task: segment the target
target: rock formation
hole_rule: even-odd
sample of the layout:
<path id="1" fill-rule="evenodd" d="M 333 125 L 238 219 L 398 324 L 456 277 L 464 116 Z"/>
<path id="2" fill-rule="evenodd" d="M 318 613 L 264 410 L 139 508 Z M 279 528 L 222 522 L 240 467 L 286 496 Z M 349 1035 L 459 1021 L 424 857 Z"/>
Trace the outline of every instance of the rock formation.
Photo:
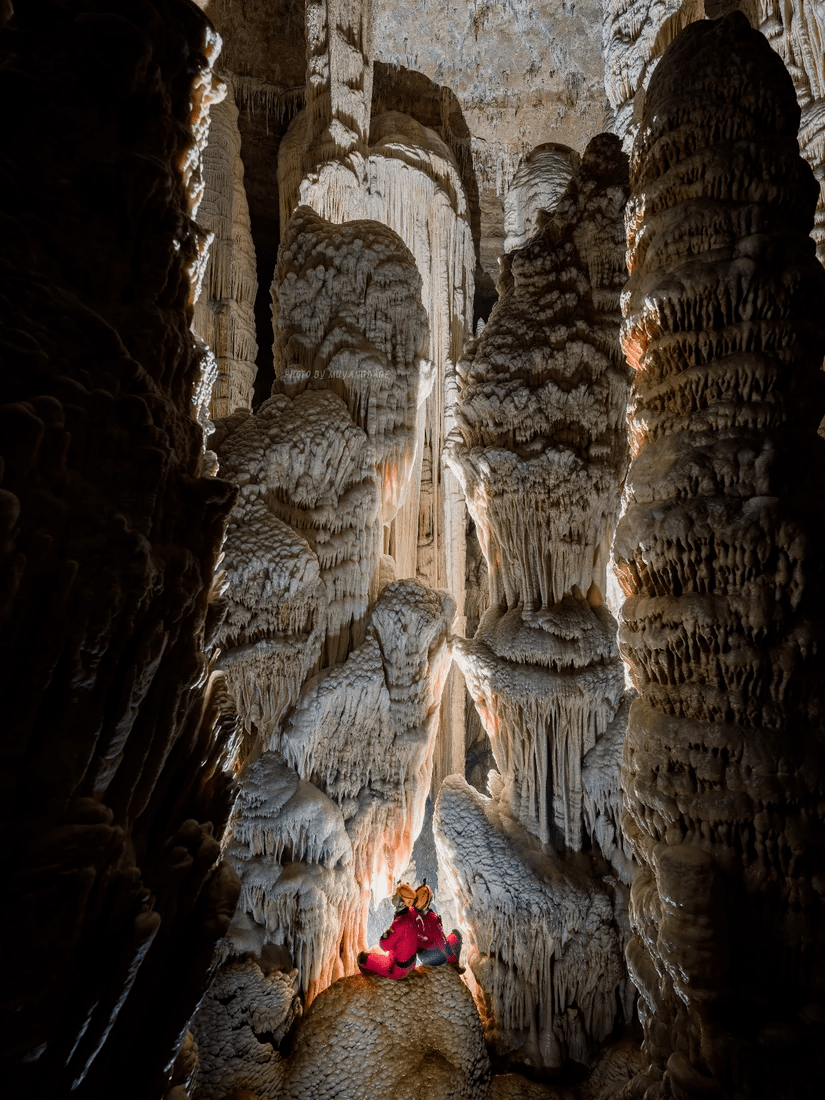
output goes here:
<path id="1" fill-rule="evenodd" d="M 490 606 L 471 641 L 458 641 L 456 655 L 489 737 L 498 770 L 490 774 L 491 805 L 461 784 L 442 788 L 436 822 L 438 843 L 479 953 L 472 968 L 489 1002 L 490 1030 L 498 1044 L 538 1064 L 557 1067 L 568 1057 L 587 1063 L 591 1045 L 612 1030 L 621 965 L 610 899 L 570 865 L 549 856 L 539 869 L 530 868 L 545 844 L 573 853 L 585 847 L 581 761 L 614 721 L 625 689 L 613 619 L 603 602 L 609 546 L 627 460 L 623 425 L 628 379 L 618 343 L 619 291 L 623 282 L 622 213 L 627 194 L 627 164 L 616 137 L 602 135 L 590 142 L 579 169 L 538 233 L 505 261 L 500 300 L 483 332 L 459 364 L 458 424 L 447 453 L 462 483 L 488 565 Z M 564 957 L 563 947 L 588 910 L 593 923 L 585 938 L 592 955 Z M 568 892 L 544 927 L 538 915 L 560 889 Z M 519 900 L 501 901 L 509 882 L 519 882 Z M 460 822 L 479 820 L 472 844 Z M 586 989 L 570 976 L 583 970 L 592 975 Z M 516 851 L 498 857 L 496 845 L 512 841 Z M 532 880 L 537 900 L 520 905 Z M 591 984 L 594 971 L 602 974 L 605 985 Z M 611 786 L 618 792 L 618 767 Z"/>
<path id="2" fill-rule="evenodd" d="M 420 969 L 401 983 L 358 975 L 337 982 L 319 996 L 296 1028 L 287 1058 L 272 1052 L 276 1033 L 263 1035 L 275 1004 L 252 1001 L 251 1008 L 241 1008 L 232 997 L 226 1005 L 215 1004 L 210 1011 L 221 1020 L 225 1041 L 218 1059 L 223 1072 L 212 1075 L 218 1085 L 202 1085 L 196 1077 L 195 1100 L 216 1100 L 241 1087 L 288 1100 L 395 1100 L 429 1095 L 447 1100 L 487 1100 L 490 1093 L 490 1064 L 472 997 L 452 967 Z M 255 979 L 246 976 L 259 967 L 249 963 L 236 970 L 236 988 Z M 289 1011 L 287 998 L 278 998 L 284 1015 Z M 254 1058 L 247 1053 L 252 1045 L 257 1049 Z M 240 1070 L 239 1056 L 246 1071 Z"/>
<path id="3" fill-rule="evenodd" d="M 459 170 L 449 147 L 429 128 L 397 110 L 372 114 L 372 56 L 369 39 L 371 2 L 329 7 L 324 3 L 306 8 L 307 72 L 307 106 L 292 123 L 280 147 L 278 175 L 282 226 L 286 226 L 299 203 L 309 206 L 335 224 L 368 217 L 393 229 L 410 249 L 423 279 L 422 295 L 430 325 L 429 359 L 433 365 L 432 391 L 420 412 L 417 427 L 419 464 L 410 479 L 408 493 L 387 540 L 402 576 L 414 576 L 431 587 L 451 587 L 456 598 L 459 627 L 463 616 L 463 587 L 452 582 L 464 572 L 464 508 L 454 476 L 441 467 L 441 450 L 452 420 L 455 392 L 451 374 L 472 320 L 474 252 L 466 197 Z M 454 673 L 446 691 L 444 726 L 437 755 L 436 781 L 463 761 L 464 694 L 460 679 Z"/>
<path id="4" fill-rule="evenodd" d="M 624 976 L 620 940 L 613 922 L 613 903 L 601 884 L 594 881 L 587 861 L 563 861 L 543 847 L 513 820 L 499 800 L 484 797 L 455 775 L 443 784 L 436 810 L 435 828 L 440 854 L 459 901 L 460 911 L 472 944 L 469 957 L 487 1037 L 498 1054 L 533 1066 L 560 1067 L 568 1057 L 582 1064 L 590 1063 L 596 1045 L 613 1030 L 617 1011 L 617 990 L 623 990 L 628 1017 L 632 1009 L 632 991 Z"/>
<path id="5" fill-rule="evenodd" d="M 550 215 L 558 203 L 579 163 L 579 156 L 570 148 L 554 143 L 546 143 L 536 147 L 522 161 L 504 198 L 504 252 L 510 252 L 525 245 L 537 233 L 542 215 Z"/>
<path id="6" fill-rule="evenodd" d="M 241 879 L 241 895 L 213 995 L 192 1024 L 200 1048 L 223 1051 L 225 1026 L 232 1030 L 235 1053 L 228 1070 L 223 1055 L 200 1060 L 199 1079 L 204 1096 L 224 1088 L 226 1072 L 244 1075 L 243 1061 L 250 1058 L 266 1082 L 273 1067 L 245 1030 L 239 1039 L 220 1005 L 229 997 L 238 1009 L 238 961 L 280 952 L 304 1003 L 355 969 L 357 952 L 366 944 L 369 903 L 388 896 L 407 864 L 422 826 L 432 773 L 441 695 L 451 662 L 448 635 L 456 608 L 451 598 L 410 580 L 388 582 L 395 570 L 388 533 L 416 468 L 418 410 L 426 368 L 427 327 L 414 260 L 395 233 L 374 221 L 333 224 L 302 207 L 293 217 L 284 238 L 275 280 L 277 391 L 252 416 L 242 410 L 217 424 L 213 439 L 224 476 L 237 483 L 239 496 L 229 518 L 224 562 L 226 615 L 218 636 L 224 647 L 220 660 L 246 730 L 239 752 L 240 792 L 228 829 L 227 857 Z M 263 981 L 254 969 L 241 983 Z"/>
<path id="7" fill-rule="evenodd" d="M 21 3 L 0 34 L 9 111 L 4 123 L 2 213 L 2 490 L 3 769 L 3 848 L 5 861 L 3 1042 L 5 1087 L 16 1094 L 89 1097 L 152 1095 L 204 987 L 214 944 L 227 928 L 239 890 L 234 873 L 218 859 L 232 791 L 223 767 L 234 720 L 219 677 L 210 669 L 214 567 L 233 490 L 226 482 L 199 476 L 203 434 L 192 413 L 203 361 L 189 331 L 191 290 L 202 238 L 190 215 L 200 184 L 197 142 L 210 102 L 216 38 L 198 9 L 180 1 L 93 3 L 42 9 Z"/>
<path id="8" fill-rule="evenodd" d="M 230 79 L 224 99 L 213 105 L 210 115 L 208 140 L 203 155 L 204 195 L 196 211 L 199 224 L 212 236 L 200 292 L 195 305 L 193 328 L 216 357 L 217 376 L 211 391 L 210 412 L 213 418 L 224 417 L 240 408 L 251 409 L 257 350 L 254 313 L 257 282 L 254 246 L 251 235 L 248 205 L 244 188 L 237 109 Z"/>
<path id="9" fill-rule="evenodd" d="M 6 94 L 0 169 L 1 459 L 0 632 L 3 648 L 4 931 L 3 1082 L 14 1095 L 165 1100 L 421 1094 L 538 1100 L 811 1098 L 818 1093 L 825 1022 L 820 958 L 822 861 L 820 451 L 821 272 L 806 236 L 817 188 L 796 157 L 795 134 L 821 188 L 813 234 L 823 252 L 823 5 L 817 0 L 578 0 L 574 3 L 292 0 L 0 0 L 0 74 Z M 446 926 L 462 925 L 465 967 L 381 987 L 355 976 L 355 952 L 380 934 L 393 878 L 431 876 Z M 615 340 L 623 272 L 618 142 L 629 150 L 638 130 L 625 343 L 639 378 L 631 418 L 634 471 L 617 550 L 628 601 L 621 639 L 640 692 L 633 709 L 618 666 L 608 554 L 623 473 L 624 371 Z M 769 39 L 742 61 L 733 23 L 712 31 L 702 21 L 736 7 Z M 633 924 L 629 968 L 641 991 L 643 1051 L 623 952 Z M 455 649 L 479 708 L 467 704 Z M 502 250 L 501 305 L 492 310 Z M 624 807 L 616 772 L 625 753 Z"/>
<path id="10" fill-rule="evenodd" d="M 653 1082 L 660 1097 L 766 1095 L 786 1086 L 808 1096 L 810 1065 L 788 1053 L 813 1027 L 823 996 L 821 947 L 822 818 L 821 517 L 824 454 L 815 430 L 822 414 L 823 274 L 808 235 L 817 198 L 816 182 L 797 150 L 798 108 L 791 79 L 763 38 L 738 13 L 717 22 L 692 24 L 668 49 L 651 81 L 632 159 L 632 194 L 627 214 L 630 278 L 624 297 L 623 344 L 636 373 L 631 409 L 632 453 L 627 510 L 616 536 L 616 557 L 627 600 L 622 611 L 621 643 L 637 687 L 625 748 L 623 827 L 643 867 L 632 889 L 633 938 L 627 956 L 638 989 L 650 1069 L 633 1087 L 639 1097 Z"/>
<path id="11" fill-rule="evenodd" d="M 813 234 L 816 241 L 820 260 L 825 261 L 825 171 L 823 164 L 825 145 L 825 10 L 816 0 L 796 0 L 792 3 L 781 3 L 777 0 L 609 0 L 603 5 L 602 31 L 605 54 L 605 88 L 615 114 L 613 131 L 623 138 L 628 152 L 640 124 L 645 106 L 646 91 L 653 72 L 668 46 L 685 26 L 704 17 L 714 18 L 737 8 L 746 15 L 753 27 L 761 31 L 785 63 L 792 77 L 802 115 L 799 133 L 800 150 L 813 169 L 820 187 Z"/>

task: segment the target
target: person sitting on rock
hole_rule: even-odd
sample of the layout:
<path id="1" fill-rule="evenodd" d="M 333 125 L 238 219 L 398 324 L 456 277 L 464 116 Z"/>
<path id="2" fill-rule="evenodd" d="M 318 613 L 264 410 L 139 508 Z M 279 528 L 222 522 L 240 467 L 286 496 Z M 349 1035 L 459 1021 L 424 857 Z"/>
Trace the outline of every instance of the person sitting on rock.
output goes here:
<path id="1" fill-rule="evenodd" d="M 433 893 L 425 881 L 415 892 L 413 903 L 417 933 L 418 956 L 421 963 L 428 966 L 437 966 L 448 963 L 460 970 L 459 959 L 462 943 L 462 935 L 457 929 L 453 929 L 449 935 L 445 937 L 440 916 L 431 907 Z"/>
<path id="2" fill-rule="evenodd" d="M 379 947 L 358 954 L 358 964 L 363 974 L 372 973 L 398 980 L 405 978 L 415 968 L 418 943 L 418 934 L 413 904 L 416 895 L 411 885 L 407 883 L 402 883 L 397 886 L 392 900 L 396 908 L 395 916 L 389 929 L 382 934 Z"/>

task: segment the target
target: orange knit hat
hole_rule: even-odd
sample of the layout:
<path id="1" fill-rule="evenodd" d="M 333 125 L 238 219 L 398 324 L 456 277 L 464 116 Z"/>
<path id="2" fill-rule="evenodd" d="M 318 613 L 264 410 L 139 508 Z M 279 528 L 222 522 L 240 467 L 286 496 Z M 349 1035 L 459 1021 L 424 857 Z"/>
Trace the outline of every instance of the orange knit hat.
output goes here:
<path id="1" fill-rule="evenodd" d="M 416 897 L 416 892 L 409 883 L 399 883 L 395 889 L 393 900 L 397 907 L 403 905 L 409 908 L 414 905 Z"/>
<path id="2" fill-rule="evenodd" d="M 414 905 L 417 910 L 424 913 L 429 907 L 431 903 L 433 895 L 432 889 L 425 883 L 417 888 L 414 897 Z"/>

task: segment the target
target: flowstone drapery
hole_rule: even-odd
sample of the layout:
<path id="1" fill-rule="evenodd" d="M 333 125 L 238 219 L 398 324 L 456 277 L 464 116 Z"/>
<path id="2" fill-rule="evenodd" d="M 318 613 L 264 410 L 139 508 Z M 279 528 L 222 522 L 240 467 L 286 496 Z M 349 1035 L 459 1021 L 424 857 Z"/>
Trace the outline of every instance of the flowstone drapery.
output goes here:
<path id="1" fill-rule="evenodd" d="M 823 785 L 822 552 L 820 504 L 825 486 L 825 454 L 815 430 L 822 414 L 825 280 L 808 233 L 817 199 L 817 185 L 796 144 L 799 113 L 790 76 L 762 37 L 737 13 L 720 21 L 691 24 L 669 48 L 652 78 L 631 164 L 632 193 L 627 215 L 630 279 L 623 299 L 623 344 L 636 373 L 632 404 L 628 507 L 615 538 L 618 570 L 626 594 L 620 638 L 641 697 L 633 704 L 625 748 L 623 825 L 643 868 L 633 884 L 628 959 L 639 994 L 650 1073 L 637 1080 L 633 1096 L 654 1084 L 659 1097 L 774 1095 L 787 1088 L 812 1096 L 809 1066 L 788 1053 L 822 1016 Z"/>
<path id="2" fill-rule="evenodd" d="M 505 260 L 500 299 L 483 332 L 459 364 L 457 428 L 449 440 L 448 457 L 462 484 L 489 570 L 490 605 L 472 640 L 456 642 L 456 655 L 491 743 L 498 771 L 491 773 L 485 837 L 474 851 L 458 841 L 461 819 L 481 814 L 470 788 L 453 784 L 441 792 L 436 822 L 439 850 L 468 922 L 476 953 L 471 965 L 486 997 L 491 1034 L 500 1048 L 541 1065 L 558 1066 L 568 1057 L 587 1062 L 594 1046 L 613 1026 L 620 961 L 611 899 L 564 859 L 548 856 L 543 871 L 523 871 L 546 901 L 563 881 L 579 902 L 557 903 L 558 922 L 542 929 L 537 901 L 533 917 L 513 899 L 501 908 L 506 930 L 496 924 L 501 891 L 477 883 L 519 880 L 519 865 L 530 845 L 574 853 L 586 846 L 581 763 L 615 719 L 625 689 L 614 621 L 603 602 L 610 539 L 618 508 L 627 450 L 623 425 L 628 379 L 618 343 L 619 291 L 623 283 L 622 212 L 627 194 L 627 163 L 617 138 L 603 134 L 590 143 L 579 168 L 537 235 Z M 599 957 L 581 956 L 590 976 L 587 996 L 563 977 L 562 945 L 575 927 L 579 908 L 589 907 L 597 934 L 584 937 Z M 480 850 L 494 850 L 498 833 L 517 837 L 507 870 L 495 864 L 482 873 Z M 575 1025 L 564 1026 L 565 1012 L 575 1001 L 584 1012 Z M 601 1008 L 584 1010 L 584 999 L 596 997 Z"/>

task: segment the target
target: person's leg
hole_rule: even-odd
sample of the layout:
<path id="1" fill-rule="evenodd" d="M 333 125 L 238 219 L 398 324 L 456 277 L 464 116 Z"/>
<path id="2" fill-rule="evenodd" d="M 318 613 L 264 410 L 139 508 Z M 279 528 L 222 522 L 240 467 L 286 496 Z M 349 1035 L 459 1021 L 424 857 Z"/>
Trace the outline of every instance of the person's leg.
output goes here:
<path id="1" fill-rule="evenodd" d="M 373 973 L 385 977 L 395 977 L 392 971 L 393 965 L 393 958 L 389 955 L 380 951 L 374 950 L 367 953 L 361 952 L 358 958 L 358 963 L 360 968 L 363 973 Z"/>
<path id="2" fill-rule="evenodd" d="M 453 929 L 450 934 L 446 937 L 448 953 L 447 961 L 453 966 L 458 967 L 462 943 L 462 937 L 459 929 Z"/>

